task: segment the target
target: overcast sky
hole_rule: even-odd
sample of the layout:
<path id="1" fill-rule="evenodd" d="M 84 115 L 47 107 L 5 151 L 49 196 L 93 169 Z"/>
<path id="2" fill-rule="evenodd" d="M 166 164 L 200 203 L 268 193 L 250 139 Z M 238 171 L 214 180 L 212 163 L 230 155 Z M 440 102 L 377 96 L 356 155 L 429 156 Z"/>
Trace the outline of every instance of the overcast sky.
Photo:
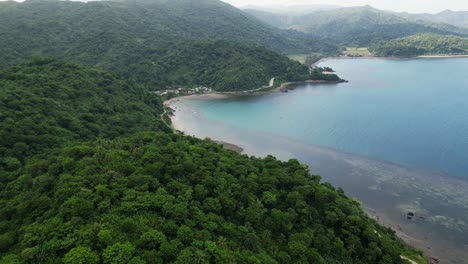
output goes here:
<path id="1" fill-rule="evenodd" d="M 330 4 L 344 6 L 350 6 L 371 5 L 377 8 L 396 11 L 404 11 L 416 13 L 417 12 L 430 12 L 432 13 L 442 11 L 447 9 L 468 11 L 468 0 L 222 0 L 235 6 L 256 5 L 297 5 Z"/>

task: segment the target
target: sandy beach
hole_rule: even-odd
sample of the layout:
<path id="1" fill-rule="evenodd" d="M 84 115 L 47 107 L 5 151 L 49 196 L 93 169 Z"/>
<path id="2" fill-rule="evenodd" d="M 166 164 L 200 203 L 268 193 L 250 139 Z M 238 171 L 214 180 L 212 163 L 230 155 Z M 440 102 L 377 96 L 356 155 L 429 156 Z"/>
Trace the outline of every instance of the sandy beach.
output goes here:
<path id="1" fill-rule="evenodd" d="M 294 82 L 290 82 L 282 83 L 280 86 L 270 90 L 261 90 L 262 88 L 252 90 L 248 91 L 230 92 L 216 92 L 204 94 L 187 95 L 175 97 L 165 101 L 163 103 L 164 106 L 176 111 L 177 111 L 177 106 L 174 107 L 175 103 L 188 99 L 205 100 L 223 99 L 233 97 L 247 96 L 258 95 L 262 95 L 282 92 L 282 91 L 294 89 L 294 87 L 303 84 L 325 84 L 329 83 L 331 84 L 339 82 L 333 82 L 321 80 L 307 80 L 305 81 Z M 170 126 L 177 131 L 182 131 L 182 126 L 179 119 L 176 115 L 169 115 L 171 122 Z M 226 144 L 225 147 L 234 150 L 238 152 L 242 152 L 242 148 L 224 141 L 220 141 L 221 144 Z M 168 114 L 165 111 L 161 116 L 161 118 L 164 114 Z"/>
<path id="2" fill-rule="evenodd" d="M 431 213 L 431 207 L 445 207 L 460 208 L 460 212 L 464 212 L 468 198 L 462 189 L 468 188 L 467 182 L 423 171 L 417 171 L 386 162 L 371 160 L 319 147 L 314 147 L 297 142 L 278 138 L 262 133 L 237 134 L 229 127 L 220 127 L 215 126 L 203 117 L 196 108 L 191 108 L 189 101 L 198 100 L 224 99 L 236 96 L 235 94 L 212 93 L 214 94 L 196 95 L 174 98 L 165 102 L 165 105 L 175 110 L 175 115 L 171 116 L 173 129 L 201 138 L 208 137 L 225 146 L 225 148 L 250 155 L 261 156 L 271 154 L 286 160 L 291 154 L 282 155 L 284 151 L 296 155 L 294 151 L 301 153 L 298 157 L 303 162 L 311 165 L 315 172 L 324 176 L 324 181 L 329 181 L 336 186 L 343 186 L 351 197 L 358 197 L 365 205 L 363 209 L 381 224 L 392 228 L 403 241 L 410 245 L 424 250 L 426 255 L 441 260 L 441 263 L 460 263 L 464 253 L 454 249 L 454 242 L 432 230 L 433 226 L 456 225 L 456 219 L 446 218 Z M 409 211 L 421 212 L 426 219 L 419 219 L 412 222 L 407 220 L 405 214 Z M 301 83 L 286 83 L 285 87 Z M 279 92 L 281 86 L 269 92 Z M 438 188 L 427 188 L 433 185 Z M 298 150 L 288 150 L 290 148 Z M 200 126 L 195 124 L 204 124 Z"/>
<path id="3" fill-rule="evenodd" d="M 305 80 L 307 81 L 290 82 L 282 83 L 280 86 L 270 90 L 261 90 L 262 88 L 251 90 L 245 91 L 223 92 L 216 92 L 204 94 L 187 95 L 175 97 L 168 100 L 164 101 L 164 106 L 170 107 L 170 105 L 177 101 L 185 99 L 209 100 L 216 99 L 220 99 L 227 98 L 235 96 L 247 96 L 267 94 L 273 93 L 280 92 L 284 89 L 291 89 L 295 86 L 303 84 L 322 84 L 329 83 L 331 84 L 339 82 L 320 80 Z M 267 86 L 263 88 L 268 88 Z"/>
<path id="4" fill-rule="evenodd" d="M 336 60 L 343 59 L 347 60 L 362 59 L 368 59 L 389 60 L 401 60 L 422 59 L 432 59 L 453 58 L 467 58 L 468 54 L 466 55 L 425 55 L 410 57 L 390 57 L 368 56 L 355 57 L 345 56 L 335 56 L 323 58 L 313 64 L 313 66 L 317 66 L 321 63 L 331 60 Z"/>
<path id="5" fill-rule="evenodd" d="M 232 120 L 250 122 L 245 126 L 238 126 L 234 123 L 215 118 L 213 109 L 224 109 L 221 102 L 197 102 L 197 100 L 208 100 L 233 98 L 226 101 L 236 105 L 236 96 L 242 102 L 262 102 L 263 98 L 277 98 L 273 101 L 267 100 L 271 104 L 280 105 L 276 108 L 309 105 L 311 101 L 295 101 L 295 95 L 302 94 L 300 85 L 308 82 L 292 82 L 268 91 L 243 93 L 217 93 L 174 98 L 165 102 L 165 105 L 175 110 L 175 115 L 171 116 L 173 128 L 199 138 L 209 138 L 223 144 L 225 148 L 255 156 L 263 157 L 270 154 L 282 160 L 297 158 L 303 163 L 309 165 L 313 173 L 321 175 L 324 182 L 329 182 L 338 187 L 342 187 L 349 197 L 354 197 L 362 202 L 364 211 L 382 225 L 392 228 L 405 243 L 422 250 L 428 258 L 433 258 L 430 263 L 468 263 L 468 240 L 466 236 L 468 229 L 468 193 L 468 181 L 464 178 L 458 178 L 452 174 L 443 174 L 432 171 L 423 170 L 372 158 L 315 145 L 309 142 L 302 141 L 263 130 L 256 130 L 255 120 L 249 120 L 246 111 L 241 111 L 242 115 Z M 450 58 L 446 56 L 433 56 L 426 58 L 384 58 L 387 60 L 420 62 L 425 63 L 424 59 Z M 286 120 L 282 110 L 271 120 Z M 356 58 L 325 58 L 324 60 L 356 59 Z M 417 216 L 408 220 L 409 211 Z M 291 91 L 286 94 L 280 93 L 283 88 Z M 327 91 L 329 87 L 319 86 L 323 91 Z M 353 79 L 351 85 L 360 81 Z M 383 58 L 372 57 L 373 61 Z M 211 111 L 204 112 L 205 106 Z M 253 98 L 242 98 L 249 95 Z M 309 83 L 324 83 L 313 81 Z M 295 129 L 292 123 L 290 129 Z M 288 119 L 291 123 L 295 119 Z M 226 109 L 233 110 L 231 106 Z"/>
<path id="6" fill-rule="evenodd" d="M 423 55 L 421 56 L 416 57 L 418 58 L 467 58 L 468 56 L 468 55 Z"/>

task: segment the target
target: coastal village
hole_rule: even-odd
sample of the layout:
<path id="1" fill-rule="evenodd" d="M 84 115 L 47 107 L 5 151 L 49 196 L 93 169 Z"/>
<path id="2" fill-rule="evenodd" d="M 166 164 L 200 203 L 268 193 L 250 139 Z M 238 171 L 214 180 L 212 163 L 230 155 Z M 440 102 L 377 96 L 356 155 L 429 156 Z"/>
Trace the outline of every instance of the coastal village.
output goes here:
<path id="1" fill-rule="evenodd" d="M 196 86 L 198 87 L 190 88 L 180 87 L 176 88 L 172 88 L 151 92 L 160 96 L 168 95 L 177 96 L 198 95 L 214 93 L 214 89 L 204 86 Z M 325 76 L 329 76 L 336 75 L 335 71 L 329 67 L 325 67 L 311 66 L 310 69 L 311 74 L 313 74 L 317 77 L 323 77 L 312 81 L 310 80 L 305 82 L 324 82 L 328 81 L 337 82 L 345 82 L 347 81 L 338 78 L 338 80 L 331 80 L 327 77 L 323 78 Z M 264 91 L 265 89 L 273 87 L 275 80 L 274 76 L 269 82 L 269 84 L 259 88 L 251 90 L 235 92 L 237 94 L 242 94 L 256 92 Z M 285 83 L 279 87 L 278 91 L 283 92 L 288 92 L 289 90 L 288 85 L 293 83 Z M 230 91 L 225 93 L 231 93 Z"/>
<path id="2" fill-rule="evenodd" d="M 175 89 L 167 89 L 159 91 L 154 91 L 154 94 L 162 96 L 163 95 L 168 95 L 170 94 L 183 96 L 186 95 L 204 94 L 208 94 L 213 92 L 214 91 L 210 88 L 202 86 L 198 86 L 200 87 L 190 88 L 184 88 L 180 87 Z"/>

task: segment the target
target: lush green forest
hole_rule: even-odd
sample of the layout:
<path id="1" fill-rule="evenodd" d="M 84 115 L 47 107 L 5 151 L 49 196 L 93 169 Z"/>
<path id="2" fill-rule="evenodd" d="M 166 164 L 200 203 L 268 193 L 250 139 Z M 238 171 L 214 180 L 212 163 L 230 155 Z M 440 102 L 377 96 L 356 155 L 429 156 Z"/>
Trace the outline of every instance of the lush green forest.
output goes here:
<path id="1" fill-rule="evenodd" d="M 431 21 L 437 23 L 443 23 L 448 24 L 459 27 L 468 28 L 468 11 L 456 11 L 446 10 L 441 12 L 434 14 L 425 13 L 417 14 L 404 13 L 400 15 L 413 19 Z"/>
<path id="2" fill-rule="evenodd" d="M 358 204 L 328 184 L 320 184 L 320 177 L 311 175 L 297 160 L 281 162 L 272 157 L 262 159 L 252 158 L 229 151 L 214 143 L 171 134 L 144 133 L 128 137 L 73 145 L 28 166 L 18 178 L 3 188 L 0 198 L 1 263 L 166 263 L 403 263 L 399 256 L 405 249 L 391 230 L 381 227 L 363 213 Z"/>
<path id="3" fill-rule="evenodd" d="M 90 65 L 116 73 L 125 78 L 151 85 L 151 89 L 160 89 L 174 85 L 205 85 L 220 90 L 247 90 L 267 84 L 270 78 L 277 77 L 289 69 L 291 76 L 303 75 L 303 69 L 280 55 L 265 49 L 265 47 L 282 53 L 321 52 L 327 54 L 337 52 L 337 47 L 295 31 L 280 30 L 267 25 L 229 5 L 217 0 L 205 0 L 201 1 L 185 0 L 170 1 L 162 0 L 146 1 L 132 1 L 111 2 L 105 1 L 87 3 L 66 1 L 27 1 L 23 3 L 11 2 L 0 2 L 0 66 L 6 66 L 37 57 L 51 57 Z"/>
<path id="4" fill-rule="evenodd" d="M 274 76 L 279 81 L 298 81 L 307 79 L 339 81 L 338 75 L 322 73 L 329 68 L 309 68 L 278 53 L 334 53 L 338 48 L 301 32 L 276 29 L 222 2 L 215 0 L 154 0 L 82 2 L 29 0 L 23 3 L 0 1 L 0 264 L 29 263 L 66 264 L 231 263 L 406 263 L 401 257 L 421 254 L 402 243 L 391 229 L 381 226 L 362 211 L 358 202 L 347 197 L 342 190 L 325 183 L 296 160 L 280 161 L 273 157 L 257 158 L 226 150 L 220 144 L 174 133 L 161 119 L 163 108 L 161 100 L 153 91 L 170 87 L 203 85 L 222 91 L 254 89 L 266 84 Z"/>
<path id="5" fill-rule="evenodd" d="M 48 59 L 42 59 L 12 67 L 0 71 L 0 156 L 1 160 L 0 167 L 5 171 L 13 171 L 22 166 L 26 158 L 35 154 L 46 153 L 51 149 L 63 146 L 71 142 L 103 138 L 112 138 L 140 131 L 168 130 L 159 118 L 162 108 L 161 99 L 136 84 L 118 79 L 112 74 L 103 71 Z M 8 179 L 1 177 L 1 182 Z"/>
<path id="6" fill-rule="evenodd" d="M 415 254 L 396 238 L 394 232 L 379 225 L 361 210 L 358 203 L 350 199 L 327 183 L 321 184 L 319 176 L 309 174 L 307 168 L 295 161 L 281 162 L 272 157 L 261 159 L 238 154 L 210 141 L 173 134 L 158 120 L 162 108 L 158 97 L 132 82 L 123 81 L 112 74 L 88 67 L 52 60 L 42 59 L 8 68 L 0 72 L 1 139 L 0 196 L 0 263 L 212 263 L 403 263 L 399 255 Z"/>
<path id="7" fill-rule="evenodd" d="M 404 57 L 424 55 L 431 55 L 450 54 L 455 55 L 464 54 L 468 54 L 468 38 L 462 38 L 457 36 L 453 36 L 430 34 L 421 34 L 397 39 L 376 44 L 370 47 L 370 49 L 376 56 L 395 56 Z"/>
<path id="8" fill-rule="evenodd" d="M 219 91 L 234 91 L 255 89 L 267 85 L 269 80 L 275 76 L 278 80 L 291 81 L 302 81 L 310 78 L 308 67 L 264 48 L 242 45 L 227 41 L 217 40 L 219 41 L 189 41 L 173 45 L 164 50 L 161 55 L 157 56 L 148 55 L 144 62 L 131 64 L 122 75 L 152 88 L 163 85 L 163 87 L 194 86 L 202 85 L 214 88 Z"/>
<path id="9" fill-rule="evenodd" d="M 278 51 L 286 53 L 316 48 L 313 40 L 295 32 L 276 29 L 248 16 L 238 9 L 218 0 L 175 0 L 99 1 L 86 3 L 66 1 L 32 1 L 22 3 L 12 2 L 0 2 L 0 28 L 2 35 L 2 48 L 7 47 L 13 51 L 12 57 L 36 55 L 60 55 L 95 64 L 106 64 L 105 58 L 110 60 L 114 56 L 128 55 L 133 52 L 129 48 L 143 48 L 150 51 L 162 44 L 192 39 L 213 39 L 220 38 L 233 41 L 260 45 Z M 10 59 L 2 58 L 1 64 L 14 62 Z"/>
<path id="10" fill-rule="evenodd" d="M 468 36 L 468 29 L 455 27 L 450 25 L 419 20 L 412 18 L 407 18 L 397 13 L 393 13 L 380 10 L 367 6 L 361 7 L 339 8 L 330 10 L 310 12 L 310 14 L 300 15 L 274 14 L 262 11 L 254 10 L 245 10 L 250 14 L 267 23 L 280 28 L 294 29 L 314 35 L 328 40 L 328 41 L 337 45 L 346 46 L 366 47 L 375 43 L 417 34 L 422 33 L 432 33 L 446 35 L 451 35 Z"/>
<path id="11" fill-rule="evenodd" d="M 313 80 L 323 80 L 333 82 L 343 81 L 338 75 L 334 73 L 329 73 L 332 72 L 333 72 L 333 69 L 326 67 L 315 67 L 311 70 L 310 79 Z M 324 72 L 328 72 L 328 73 L 324 73 Z"/>

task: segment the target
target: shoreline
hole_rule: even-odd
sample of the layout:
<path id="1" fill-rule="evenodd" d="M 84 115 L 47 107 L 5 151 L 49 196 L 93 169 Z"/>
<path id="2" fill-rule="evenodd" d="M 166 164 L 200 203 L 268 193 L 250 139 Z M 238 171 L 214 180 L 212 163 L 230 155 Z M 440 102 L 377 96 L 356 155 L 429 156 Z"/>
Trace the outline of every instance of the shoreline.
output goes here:
<path id="1" fill-rule="evenodd" d="M 179 96 L 163 101 L 163 107 L 172 110 L 169 115 L 165 108 L 161 116 L 162 121 L 175 132 L 184 132 L 179 129 L 176 121 L 174 112 L 176 112 L 172 105 L 178 101 L 190 99 L 203 100 L 223 99 L 233 97 L 242 96 L 263 95 L 285 91 L 291 90 L 290 86 L 295 86 L 303 84 L 330 84 L 348 82 L 344 80 L 338 81 L 312 80 L 308 80 L 304 81 L 292 82 L 287 82 L 283 83 L 279 86 L 271 90 L 261 91 L 262 88 L 257 89 L 248 91 L 228 92 L 215 92 L 204 94 L 200 94 Z M 244 148 L 238 145 L 228 142 L 221 140 L 216 140 L 210 139 L 219 144 L 223 145 L 224 148 L 234 151 L 240 154 L 244 153 Z M 167 116 L 171 121 L 170 125 L 166 123 L 162 117 Z"/>
<path id="2" fill-rule="evenodd" d="M 454 55 L 442 54 L 440 55 L 423 55 L 406 57 L 388 56 L 358 56 L 354 57 L 350 56 L 331 56 L 323 58 L 313 64 L 314 67 L 320 63 L 328 61 L 326 60 L 345 59 L 372 59 L 393 60 L 401 60 L 422 59 L 432 59 L 453 58 L 468 58 L 468 54 L 464 55 Z"/>
<path id="3" fill-rule="evenodd" d="M 432 237 L 433 240 L 429 240 L 425 235 L 419 235 L 412 227 L 400 225 L 401 223 L 393 218 L 387 218 L 388 212 L 382 211 L 380 207 L 368 206 L 370 207 L 363 206 L 362 208 L 368 216 L 376 220 L 382 225 L 390 227 L 395 231 L 400 239 L 406 244 L 412 247 L 418 248 L 424 251 L 427 258 L 434 257 L 443 261 L 450 254 L 448 250 L 452 250 L 449 248 L 442 248 L 442 254 L 438 247 L 433 246 L 438 250 L 433 249 L 430 241 L 432 241 L 440 246 L 442 243 L 437 241 L 442 238 L 442 242 L 445 237 Z M 309 82 L 288 82 L 268 91 L 241 93 L 236 92 L 232 93 L 213 93 L 209 94 L 185 96 L 173 98 L 164 102 L 165 106 L 169 106 L 174 102 L 181 100 L 192 99 L 207 99 L 220 99 L 238 96 L 252 96 L 280 92 L 282 88 L 292 88 L 291 86 L 303 84 Z M 226 143 L 241 150 L 241 154 L 244 150 L 248 154 L 250 146 L 248 142 L 244 145 L 235 139 L 221 136 L 222 137 L 213 137 L 220 141 L 212 140 L 222 145 L 225 141 L 238 142 L 239 145 Z M 191 131 L 184 131 L 185 127 L 184 117 L 175 119 L 171 117 L 173 121 L 172 126 L 179 128 L 186 133 Z M 184 114 L 179 110 L 184 108 L 178 105 L 178 106 L 177 115 Z M 358 58 L 339 58 L 326 58 L 323 60 L 330 59 L 360 59 Z M 466 179 L 452 175 L 449 175 L 453 178 L 466 181 Z M 413 172 L 415 168 L 408 168 L 405 166 L 401 167 Z M 318 81 L 320 82 L 314 81 L 310 83 L 318 83 L 322 84 L 328 82 Z M 387 59 L 398 60 L 403 58 L 389 58 Z M 372 59 L 384 59 L 386 58 L 372 57 Z M 435 219 L 440 215 L 434 215 Z M 405 58 L 408 59 L 419 59 L 417 58 Z M 417 172 L 420 174 L 424 174 L 424 172 Z M 401 210 L 408 210 L 406 207 Z M 411 190 L 409 194 L 414 194 Z M 420 210 L 416 208 L 413 210 Z M 429 239 L 431 235 L 428 234 Z M 399 166 L 399 164 L 394 164 Z"/>
<path id="4" fill-rule="evenodd" d="M 336 84 L 348 82 L 345 80 L 337 81 L 315 80 L 306 80 L 304 81 L 290 82 L 286 82 L 275 88 L 270 90 L 261 90 L 262 88 L 257 89 L 253 90 L 242 91 L 224 92 L 214 92 L 203 94 L 198 94 L 178 96 L 167 100 L 163 102 L 163 105 L 169 107 L 174 102 L 182 99 L 186 99 L 191 98 L 203 100 L 204 99 L 220 99 L 229 98 L 235 96 L 244 96 L 261 95 L 275 93 L 280 92 L 285 89 L 291 90 L 293 89 L 287 89 L 293 86 L 304 84 Z"/>
<path id="5" fill-rule="evenodd" d="M 345 183 L 337 184 L 336 179 L 344 175 L 338 172 L 333 175 L 322 171 L 318 168 L 314 168 L 315 172 L 321 175 L 328 175 L 323 181 L 330 182 L 336 186 L 344 187 L 349 186 L 344 189 L 351 192 L 346 194 L 350 197 L 358 197 L 357 194 L 363 191 L 376 192 L 381 192 L 383 186 L 372 189 L 366 189 L 375 185 L 368 183 L 366 179 L 372 178 L 377 182 L 384 181 L 383 185 L 388 180 L 393 178 L 396 182 L 402 179 L 393 177 L 404 177 L 409 176 L 410 182 L 413 174 L 422 175 L 428 175 L 425 171 L 393 163 L 380 160 L 370 160 L 369 158 L 344 152 L 336 153 L 334 149 L 319 146 L 321 156 L 330 162 L 330 157 L 339 169 L 345 163 L 353 167 L 351 174 L 359 172 L 361 179 L 358 184 L 360 187 L 349 185 L 354 184 L 352 179 L 345 179 Z M 363 202 L 361 209 L 370 217 L 374 219 L 381 225 L 392 228 L 396 232 L 399 239 L 411 247 L 420 249 L 424 251 L 427 258 L 442 260 L 447 259 L 445 254 L 450 248 L 442 248 L 442 251 L 434 251 L 433 249 L 440 247 L 439 236 L 423 235 L 412 229 L 411 225 L 418 224 L 428 225 L 428 222 L 420 222 L 425 220 L 421 220 L 414 222 L 408 221 L 405 214 L 409 211 L 414 211 L 419 213 L 425 217 L 436 217 L 440 214 L 428 214 L 424 212 L 425 209 L 416 207 L 412 202 L 418 201 L 414 196 L 407 203 L 399 201 L 390 211 L 386 208 L 384 209 L 375 204 L 364 202 L 373 200 L 357 198 Z M 176 118 L 174 124 L 186 134 L 199 138 L 209 138 L 217 143 L 226 142 L 233 142 L 233 145 L 243 149 L 242 154 L 261 157 L 265 154 L 269 153 L 277 157 L 282 158 L 275 152 L 270 152 L 270 148 L 260 153 L 256 153 L 251 144 L 252 139 L 245 141 L 236 141 L 235 137 L 226 137 L 221 134 L 217 136 L 213 135 L 202 135 L 197 132 L 189 130 L 185 124 L 186 118 Z M 176 115 L 189 117 L 193 111 L 183 107 L 183 103 L 178 105 L 178 110 Z M 317 160 L 312 163 L 309 160 L 296 156 L 303 164 L 318 164 L 326 167 L 331 165 L 329 163 L 317 162 L 321 159 Z M 410 196 L 413 195 L 419 196 L 419 189 L 413 189 L 414 185 L 402 182 L 410 191 Z M 376 174 L 368 168 L 374 168 L 372 164 L 376 164 L 378 168 L 383 169 L 383 175 Z M 428 173 L 432 176 L 429 179 L 433 177 L 444 180 L 443 175 L 439 174 L 435 175 Z M 300 141 L 288 143 L 289 144 L 300 145 L 304 146 Z M 399 197 L 386 195 L 387 199 L 391 197 Z M 360 173 L 364 167 L 365 173 Z M 365 161 L 364 166 L 360 161 Z M 261 132 L 257 134 L 263 137 Z M 444 237 L 440 237 L 440 239 L 447 239 Z M 291 150 L 286 150 L 288 154 Z M 380 184 L 375 183 L 377 187 Z M 269 137 L 266 133 L 264 136 Z"/>
<path id="6" fill-rule="evenodd" d="M 411 247 L 416 248 L 422 249 L 426 250 L 424 246 L 424 242 L 417 238 L 412 236 L 409 234 L 390 218 L 387 219 L 385 215 L 381 213 L 377 212 L 377 210 L 372 207 L 363 204 L 361 208 L 369 217 L 375 220 L 380 224 L 384 226 L 392 228 L 396 233 L 399 239 Z M 232 150 L 242 154 L 246 149 L 239 144 L 229 143 L 231 141 L 227 138 L 218 137 L 216 138 L 207 137 L 212 141 L 222 145 L 226 149 Z M 201 96 L 199 97 L 187 96 L 183 98 L 172 98 L 179 100 L 174 100 L 169 103 L 178 102 L 180 99 L 185 100 L 195 98 L 193 99 L 203 98 L 201 99 L 222 98 L 226 98 L 225 95 L 211 95 L 207 96 Z M 171 118 L 172 122 L 172 126 L 175 130 L 182 129 L 181 131 L 189 135 L 189 132 L 183 130 L 183 125 L 180 120 L 176 119 L 174 115 Z M 176 110 L 177 114 L 181 114 L 180 108 Z M 190 134 L 190 135 L 202 139 L 204 138 L 194 135 Z M 252 155 L 247 149 L 247 155 Z M 428 254 L 427 257 L 434 257 Z"/>
<path id="7" fill-rule="evenodd" d="M 173 104 L 179 101 L 188 99 L 203 100 L 225 99 L 227 98 L 244 96 L 265 95 L 275 93 L 286 92 L 294 89 L 293 86 L 298 86 L 302 84 L 334 84 L 345 83 L 349 81 L 341 79 L 340 81 L 313 80 L 309 80 L 293 82 L 286 82 L 275 88 L 270 90 L 261 90 L 266 88 L 265 87 L 252 90 L 245 91 L 227 92 L 214 92 L 203 94 L 198 94 L 178 96 L 172 98 L 164 101 L 163 104 L 164 112 L 160 116 L 164 123 L 175 132 L 181 131 L 176 124 L 175 119 Z M 222 145 L 227 149 L 235 151 L 242 154 L 244 150 L 241 146 L 220 140 L 220 141 L 213 140 L 213 141 Z M 171 121 L 170 125 L 164 121 L 164 116 L 167 116 Z M 166 110 L 166 107 L 172 111 L 169 114 Z"/>
<path id="8" fill-rule="evenodd" d="M 418 56 L 415 58 L 468 58 L 468 54 L 466 55 L 424 55 Z"/>
<path id="9" fill-rule="evenodd" d="M 390 161 L 377 158 L 370 157 L 363 155 L 340 150 L 329 147 L 319 145 L 311 143 L 309 143 L 313 146 L 338 152 L 342 153 L 346 155 L 350 155 L 364 159 L 369 159 L 377 162 L 399 167 L 403 169 L 417 172 L 422 173 L 428 173 L 435 174 L 442 177 L 462 181 L 468 183 L 468 179 L 460 175 L 454 174 L 450 174 L 446 172 L 440 171 L 430 171 L 423 168 L 413 167 L 409 165 L 402 164 Z M 230 98 L 236 95 L 230 95 L 214 93 L 209 94 L 199 95 L 192 95 L 184 96 L 173 98 L 164 102 L 164 105 L 171 108 L 170 106 L 174 103 L 179 101 L 195 99 L 193 100 L 204 100 L 221 99 Z M 221 139 L 216 139 L 208 138 L 213 141 L 220 144 L 226 144 L 231 146 L 237 149 L 242 150 L 238 153 L 242 153 L 246 150 L 241 146 Z M 177 115 L 172 115 L 174 116 L 169 116 L 172 122 L 171 127 L 175 130 L 180 131 L 186 133 L 183 131 L 174 126 L 177 122 L 174 122 L 174 117 Z M 302 84 L 307 82 L 291 82 L 288 83 L 283 84 L 287 86 Z M 254 94 L 247 94 L 250 95 L 262 95 L 262 93 L 256 93 Z M 274 92 L 272 89 L 269 93 Z"/>
<path id="10" fill-rule="evenodd" d="M 236 152 L 240 154 L 242 154 L 244 150 L 243 148 L 235 144 L 229 143 L 224 141 L 212 140 L 213 141 L 219 144 L 223 145 L 224 149 L 231 150 Z"/>
<path id="11" fill-rule="evenodd" d="M 318 146 L 320 150 L 318 154 L 326 160 L 330 158 L 340 166 L 344 163 L 349 163 L 354 169 L 356 173 L 365 168 L 362 180 L 369 179 L 376 179 L 376 182 L 396 180 L 406 179 L 410 182 L 401 182 L 409 191 L 410 198 L 409 202 L 398 202 L 390 209 L 383 209 L 371 201 L 367 195 L 367 199 L 359 199 L 363 202 L 362 208 L 369 217 L 377 220 L 380 224 L 391 228 L 396 232 L 398 237 L 406 244 L 410 246 L 424 251 L 427 258 L 442 260 L 446 259 L 450 252 L 450 247 L 444 247 L 443 243 L 437 241 L 450 241 L 445 237 L 439 237 L 432 234 L 421 234 L 421 229 L 411 227 L 412 223 L 406 219 L 404 214 L 410 211 L 416 211 L 425 217 L 437 219 L 438 214 L 428 214 L 424 212 L 425 208 L 420 208 L 412 203 L 419 200 L 415 197 L 427 197 L 421 192 L 423 189 L 414 189 L 421 186 L 411 184 L 412 175 L 432 175 L 426 182 L 435 177 L 438 182 L 445 182 L 446 174 L 433 172 L 429 172 L 419 169 L 381 160 L 370 159 L 366 157 L 345 152 L 336 153 L 333 149 L 326 148 Z M 191 108 L 183 102 L 179 102 L 173 106 L 177 107 L 176 116 L 172 117 L 174 127 L 178 128 L 185 133 L 200 138 L 209 138 L 214 141 L 221 144 L 227 142 L 235 142 L 235 144 L 229 143 L 228 144 L 243 150 L 241 153 L 249 155 L 256 155 L 253 151 L 251 143 L 252 139 L 245 141 L 237 141 L 236 137 L 225 137 L 222 133 L 217 136 L 209 134 L 204 136 L 187 129 L 185 122 L 189 120 L 183 117 L 191 116 L 193 112 L 197 116 L 197 110 Z M 386 192 L 388 189 L 382 189 L 385 185 L 380 186 L 379 183 L 375 183 L 377 187 L 367 190 L 373 186 L 360 183 L 345 190 L 351 191 L 351 197 L 359 197 L 355 195 L 363 190 L 367 192 Z M 198 96 L 198 98 L 209 99 L 213 97 L 218 98 L 225 98 L 232 95 L 206 95 L 204 96 Z M 370 170 L 374 168 L 373 164 L 377 164 L 382 170 L 384 174 L 380 175 Z M 276 150 L 274 146 L 270 149 L 261 150 L 260 156 L 268 152 L 277 157 L 282 157 L 269 150 Z M 305 164 L 322 164 L 321 166 L 329 166 L 330 164 L 321 162 L 317 163 L 317 159 L 314 163 L 308 163 L 311 161 L 301 159 L 301 162 Z M 338 173 L 335 175 L 329 174 L 327 181 L 332 182 L 337 179 L 337 175 L 341 177 L 344 174 Z M 418 220 L 424 222 L 416 222 L 427 226 L 430 224 L 429 220 Z M 457 180 L 467 180 L 457 177 L 451 177 L 450 181 Z M 300 142 L 287 143 L 289 144 L 298 145 L 305 146 Z M 335 186 L 348 186 L 347 184 L 337 183 Z M 176 102 L 182 98 L 174 98 L 173 102 Z M 362 165 L 361 160 L 370 163 Z M 392 199 L 399 199 L 398 196 L 392 196 Z M 186 99 L 197 98 L 193 97 L 189 98 L 185 97 L 182 101 Z M 263 137 L 268 137 L 268 135 L 259 135 Z M 349 182 L 354 184 L 351 180 L 344 180 Z M 372 203 L 363 203 L 368 200 Z M 194 120 L 198 124 L 200 120 Z M 345 157 L 344 161 L 339 157 Z M 350 163 L 349 160 L 357 160 Z M 361 187 L 356 185 L 362 185 Z M 397 208 L 396 206 L 402 206 Z M 399 176 L 395 175 L 402 174 Z M 300 156 L 295 157 L 300 158 Z"/>

